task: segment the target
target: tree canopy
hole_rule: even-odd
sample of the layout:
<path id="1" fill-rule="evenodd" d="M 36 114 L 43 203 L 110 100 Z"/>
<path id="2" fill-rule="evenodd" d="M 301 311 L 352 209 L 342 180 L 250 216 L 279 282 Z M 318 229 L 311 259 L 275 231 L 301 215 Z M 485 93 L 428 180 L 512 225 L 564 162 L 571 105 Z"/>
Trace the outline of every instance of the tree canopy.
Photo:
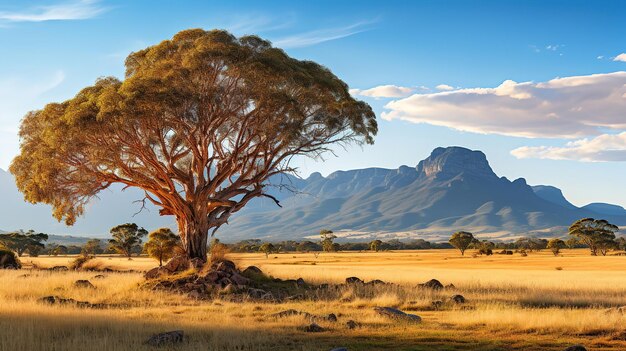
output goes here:
<path id="1" fill-rule="evenodd" d="M 162 266 L 164 260 L 168 260 L 174 256 L 176 249 L 180 243 L 180 238 L 168 228 L 161 228 L 155 231 L 154 231 L 149 234 L 149 240 L 144 244 L 144 249 L 150 257 L 157 259 L 159 262 L 159 266 Z"/>
<path id="2" fill-rule="evenodd" d="M 589 247 L 592 255 L 596 256 L 599 252 L 604 255 L 608 252 L 606 251 L 616 246 L 615 237 L 616 239 L 615 233 L 620 230 L 618 227 L 603 219 L 583 218 L 573 223 L 569 229 L 569 235 L 578 238 L 583 243 Z"/>
<path id="3" fill-rule="evenodd" d="M 48 235 L 43 233 L 35 233 L 32 229 L 27 232 L 20 231 L 6 234 L 0 234 L 0 243 L 4 245 L 7 248 L 17 253 L 17 255 L 21 257 L 27 250 L 32 256 L 36 256 L 45 248 L 45 244 L 42 242 L 48 240 Z"/>
<path id="4" fill-rule="evenodd" d="M 461 254 L 464 255 L 465 250 L 470 247 L 470 245 L 474 243 L 476 239 L 474 238 L 473 234 L 465 231 L 460 231 L 454 233 L 449 240 L 449 243 L 456 248 L 460 250 Z"/>
<path id="5" fill-rule="evenodd" d="M 127 223 L 125 224 L 119 225 L 111 229 L 110 232 L 113 238 L 109 240 L 109 246 L 115 251 L 129 258 L 130 259 L 134 250 L 141 247 L 142 238 L 149 233 L 143 228 L 138 227 L 138 225 L 134 223 Z"/>
<path id="6" fill-rule="evenodd" d="M 261 196 L 273 198 L 266 190 L 268 179 L 277 174 L 297 171 L 290 163 L 295 156 L 320 157 L 335 144 L 372 143 L 377 130 L 376 116 L 369 105 L 351 97 L 347 85 L 326 68 L 314 62 L 295 59 L 256 35 L 237 38 L 225 31 L 193 29 L 179 32 L 172 39 L 128 55 L 124 80 L 111 77 L 102 78 L 67 101 L 49 104 L 26 115 L 20 128 L 21 152 L 13 161 L 10 168 L 19 188 L 29 202 L 51 204 L 55 218 L 73 224 L 92 198 L 115 183 L 145 191 L 145 199 L 159 207 L 161 215 L 175 215 L 187 256 L 206 260 L 207 232 L 214 232 L 253 198 Z"/>

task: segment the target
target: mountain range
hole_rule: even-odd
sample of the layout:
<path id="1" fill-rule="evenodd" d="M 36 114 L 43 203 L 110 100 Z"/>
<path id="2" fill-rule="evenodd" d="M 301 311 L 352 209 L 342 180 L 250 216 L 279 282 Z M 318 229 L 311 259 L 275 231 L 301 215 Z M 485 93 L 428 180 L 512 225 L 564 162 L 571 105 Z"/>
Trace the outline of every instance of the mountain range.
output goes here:
<path id="1" fill-rule="evenodd" d="M 315 172 L 305 179 L 285 175 L 271 179 L 271 193 L 280 200 L 283 207 L 279 208 L 270 199 L 255 199 L 243 210 L 233 216 L 230 223 L 219 230 L 217 236 L 224 241 L 257 238 L 271 240 L 318 238 L 316 234 L 323 228 L 333 229 L 341 240 L 367 240 L 373 238 L 390 239 L 420 238 L 434 241 L 447 240 L 451 232 L 458 230 L 472 231 L 479 236 L 495 239 L 511 239 L 522 235 L 551 236 L 563 236 L 571 222 L 584 217 L 604 218 L 617 225 L 626 225 L 626 209 L 616 205 L 595 203 L 580 207 L 570 204 L 559 188 L 543 185 L 529 186 L 523 178 L 512 180 L 497 176 L 490 166 L 484 153 L 460 147 L 449 147 L 434 149 L 429 157 L 419 162 L 416 167 L 402 166 L 396 169 L 372 168 L 335 172 L 325 177 Z M 103 194 L 73 228 L 69 228 L 54 221 L 47 206 L 24 204 L 9 174 L 0 170 L 0 193 L 9 195 L 0 204 L 0 213 L 8 214 L 7 219 L 0 219 L 0 228 L 7 229 L 22 228 L 53 233 L 105 236 L 109 228 L 119 223 L 135 222 L 149 229 L 174 225 L 171 217 L 159 217 L 156 209 L 150 207 L 134 217 L 138 207 L 133 201 L 143 198 L 140 191 L 114 189 Z M 29 219 L 28 225 L 24 225 L 24 217 Z"/>

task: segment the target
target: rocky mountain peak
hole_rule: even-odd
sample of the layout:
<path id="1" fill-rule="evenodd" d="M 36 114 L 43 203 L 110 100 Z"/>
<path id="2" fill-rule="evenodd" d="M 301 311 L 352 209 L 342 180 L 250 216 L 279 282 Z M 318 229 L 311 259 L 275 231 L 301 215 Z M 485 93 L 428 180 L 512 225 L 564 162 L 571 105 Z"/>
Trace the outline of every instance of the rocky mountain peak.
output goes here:
<path id="1" fill-rule="evenodd" d="M 435 177 L 442 179 L 452 178 L 460 174 L 471 175 L 478 177 L 497 178 L 497 177 L 490 166 L 484 153 L 480 151 L 475 151 L 460 147 L 439 147 L 434 149 L 429 157 L 421 161 L 416 168 L 420 176 L 431 177 Z"/>

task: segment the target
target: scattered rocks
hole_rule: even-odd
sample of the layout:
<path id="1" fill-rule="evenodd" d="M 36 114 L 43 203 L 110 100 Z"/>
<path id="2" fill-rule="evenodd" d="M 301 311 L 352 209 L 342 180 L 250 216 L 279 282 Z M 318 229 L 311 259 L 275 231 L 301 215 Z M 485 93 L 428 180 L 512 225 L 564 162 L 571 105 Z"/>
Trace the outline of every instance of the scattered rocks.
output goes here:
<path id="1" fill-rule="evenodd" d="M 66 266 L 54 266 L 47 269 L 49 271 L 69 271 L 69 268 Z"/>
<path id="2" fill-rule="evenodd" d="M 95 289 L 96 287 L 88 280 L 78 280 L 74 282 L 73 286 L 77 288 L 86 288 Z"/>
<path id="3" fill-rule="evenodd" d="M 418 287 L 423 288 L 435 290 L 440 290 L 444 288 L 443 284 L 439 281 L 435 279 L 432 279 L 424 283 L 418 285 Z"/>
<path id="4" fill-rule="evenodd" d="M 326 329 L 322 327 L 315 323 L 311 323 L 310 325 L 304 327 L 303 331 L 311 333 L 322 332 L 326 331 Z"/>
<path id="5" fill-rule="evenodd" d="M 108 308 L 109 305 L 98 303 L 100 304 L 94 304 L 84 301 L 79 301 L 74 299 L 68 298 L 62 298 L 58 296 L 46 296 L 39 299 L 39 302 L 51 305 L 58 305 L 73 306 L 81 308 L 86 308 L 101 309 Z"/>
<path id="6" fill-rule="evenodd" d="M 144 278 L 149 280 L 152 279 L 156 279 L 158 278 L 172 273 L 167 268 L 163 267 L 156 267 L 149 270 L 144 274 Z"/>
<path id="7" fill-rule="evenodd" d="M 145 342 L 145 344 L 156 347 L 182 343 L 184 339 L 184 332 L 181 330 L 172 331 L 153 335 Z"/>
<path id="8" fill-rule="evenodd" d="M 303 278 L 298 278 L 296 281 L 296 285 L 300 287 L 305 287 L 306 285 L 306 283 Z"/>
<path id="9" fill-rule="evenodd" d="M 330 351 L 348 351 L 348 349 L 344 347 L 338 347 L 340 348 L 335 348 Z"/>
<path id="10" fill-rule="evenodd" d="M 466 300 L 463 295 L 457 294 L 455 295 L 454 295 L 449 299 L 453 302 L 457 304 L 462 304 L 466 302 Z"/>
<path id="11" fill-rule="evenodd" d="M 346 327 L 351 330 L 360 327 L 360 324 L 354 321 L 354 320 L 350 320 L 346 322 Z"/>
<path id="12" fill-rule="evenodd" d="M 587 350 L 584 346 L 580 345 L 574 345 L 566 348 L 564 351 L 587 351 Z"/>
<path id="13" fill-rule="evenodd" d="M 445 286 L 445 289 L 449 290 L 453 290 L 456 289 L 455 285 L 453 284 L 449 284 Z"/>
<path id="14" fill-rule="evenodd" d="M 97 274 L 99 275 L 95 275 L 95 276 L 91 278 L 94 279 L 102 279 L 106 278 L 106 276 L 101 274 Z"/>
<path id="15" fill-rule="evenodd" d="M 364 281 L 357 277 L 347 277 L 345 281 L 346 284 L 364 284 Z"/>
<path id="16" fill-rule="evenodd" d="M 331 313 L 325 317 L 326 320 L 330 322 L 337 322 L 337 316 L 333 313 Z"/>
<path id="17" fill-rule="evenodd" d="M 190 262 L 187 258 L 187 257 L 180 255 L 181 256 L 176 256 L 169 260 L 162 268 L 170 272 L 171 273 L 179 272 L 187 270 L 190 266 Z"/>
<path id="18" fill-rule="evenodd" d="M 382 316 L 398 321 L 414 323 L 421 323 L 421 317 L 413 314 L 408 314 L 400 310 L 390 307 L 375 307 L 374 310 L 376 313 Z"/>

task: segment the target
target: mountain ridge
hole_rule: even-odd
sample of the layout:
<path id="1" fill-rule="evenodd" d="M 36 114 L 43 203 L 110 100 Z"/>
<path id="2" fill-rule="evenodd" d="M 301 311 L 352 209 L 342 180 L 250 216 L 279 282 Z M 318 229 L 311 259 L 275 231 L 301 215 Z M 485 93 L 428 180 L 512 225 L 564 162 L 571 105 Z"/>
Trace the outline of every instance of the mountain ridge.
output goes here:
<path id="1" fill-rule="evenodd" d="M 270 199 L 256 198 L 216 233 L 218 238 L 229 241 L 251 238 L 274 240 L 298 239 L 315 236 L 323 227 L 335 230 L 343 240 L 378 238 L 422 238 L 432 240 L 445 240 L 454 230 L 470 230 L 481 236 L 502 239 L 533 233 L 544 235 L 561 235 L 574 220 L 584 217 L 604 217 L 620 225 L 626 224 L 626 210 L 616 205 L 592 204 L 579 208 L 567 201 L 560 189 L 543 185 L 530 187 L 524 178 L 512 180 L 496 175 L 483 152 L 455 146 L 435 148 L 429 156 L 413 167 L 404 165 L 395 169 L 369 168 L 334 172 L 325 177 L 316 172 L 306 178 L 284 175 L 272 178 L 270 182 L 275 186 L 268 190 L 281 201 L 283 208 L 278 208 Z M 131 189 L 121 192 L 115 186 L 112 191 L 105 192 L 74 228 L 68 228 L 51 220 L 50 207 L 43 205 L 13 205 L 37 220 L 32 225 L 36 230 L 60 234 L 99 236 L 106 235 L 108 228 L 120 223 L 136 222 L 150 230 L 165 226 L 174 226 L 172 217 L 157 217 L 157 209 L 150 207 L 135 217 L 131 215 L 138 210 L 131 202 L 142 198 L 141 192 Z M 9 194 L 9 199 L 22 198 L 15 188 L 5 190 L 8 173 L 0 174 L 0 190 Z M 7 208 L 0 202 L 0 211 L 11 211 L 17 216 L 15 209 Z M 0 221 L 0 228 L 10 231 L 14 228 Z M 285 190 L 285 183 L 294 192 Z"/>

